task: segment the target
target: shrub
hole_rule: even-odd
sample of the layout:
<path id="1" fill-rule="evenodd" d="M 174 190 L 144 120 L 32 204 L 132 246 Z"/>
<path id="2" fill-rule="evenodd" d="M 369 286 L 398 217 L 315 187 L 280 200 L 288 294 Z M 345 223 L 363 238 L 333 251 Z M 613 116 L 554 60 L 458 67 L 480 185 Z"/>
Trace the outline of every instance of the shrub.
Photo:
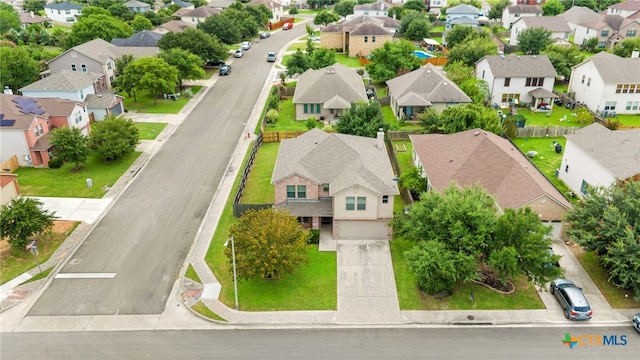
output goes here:
<path id="1" fill-rule="evenodd" d="M 277 110 L 278 108 L 279 103 L 280 99 L 279 100 L 279 95 L 275 94 L 277 95 L 269 95 L 268 99 L 267 100 L 267 109 L 270 110 Z"/>
<path id="2" fill-rule="evenodd" d="M 617 130 L 621 124 L 619 120 L 617 119 L 606 119 L 603 125 L 610 130 Z"/>
<path id="3" fill-rule="evenodd" d="M 310 244 L 319 244 L 320 236 L 320 232 L 321 231 L 312 229 L 313 230 L 310 230 L 311 235 L 307 243 Z"/>
<path id="4" fill-rule="evenodd" d="M 273 109 L 272 109 L 268 111 L 265 117 L 267 125 L 268 124 L 275 124 L 279 118 L 279 114 L 277 110 Z"/>
<path id="5" fill-rule="evenodd" d="M 305 125 L 308 130 L 310 130 L 316 127 L 317 125 L 317 119 L 316 121 L 315 117 L 311 117 L 306 120 Z"/>
<path id="6" fill-rule="evenodd" d="M 188 99 L 192 98 L 194 94 L 191 88 L 186 88 L 188 89 L 183 90 L 181 94 L 181 96 L 182 96 Z"/>
<path id="7" fill-rule="evenodd" d="M 63 159 L 62 159 L 58 157 L 54 157 L 50 159 L 48 163 L 48 167 L 52 169 L 57 169 L 61 167 L 64 163 Z"/>

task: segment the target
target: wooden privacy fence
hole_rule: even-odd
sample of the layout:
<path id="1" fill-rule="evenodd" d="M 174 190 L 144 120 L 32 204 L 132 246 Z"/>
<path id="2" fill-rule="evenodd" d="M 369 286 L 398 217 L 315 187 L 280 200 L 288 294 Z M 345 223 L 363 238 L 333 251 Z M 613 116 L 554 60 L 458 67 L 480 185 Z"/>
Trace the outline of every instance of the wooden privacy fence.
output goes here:
<path id="1" fill-rule="evenodd" d="M 0 169 L 7 172 L 12 172 L 19 168 L 19 163 L 16 155 L 13 155 L 13 156 L 5 161 L 1 164 Z"/>
<path id="2" fill-rule="evenodd" d="M 523 137 L 559 137 L 570 134 L 574 134 L 576 130 L 581 129 L 578 127 L 558 127 L 560 126 L 552 127 L 537 127 L 530 127 L 518 128 L 516 131 L 516 137 L 522 138 Z"/>
<path id="3" fill-rule="evenodd" d="M 262 141 L 265 142 L 279 142 L 284 139 L 295 138 L 306 132 L 306 131 L 264 131 L 261 133 Z"/>

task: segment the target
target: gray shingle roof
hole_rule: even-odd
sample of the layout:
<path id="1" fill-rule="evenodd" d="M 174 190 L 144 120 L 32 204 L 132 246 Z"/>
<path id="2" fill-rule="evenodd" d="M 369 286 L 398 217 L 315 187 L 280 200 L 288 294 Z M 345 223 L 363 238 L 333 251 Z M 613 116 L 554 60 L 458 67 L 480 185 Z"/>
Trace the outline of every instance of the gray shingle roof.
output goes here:
<path id="1" fill-rule="evenodd" d="M 99 78 L 105 75 L 98 73 L 86 73 L 77 71 L 67 70 L 66 69 L 59 72 L 53 73 L 49 76 L 28 85 L 20 89 L 21 92 L 28 91 L 41 91 L 45 90 L 58 91 L 75 91 L 80 90 L 89 85 L 91 85 Z"/>
<path id="2" fill-rule="evenodd" d="M 293 104 L 313 104 L 324 103 L 337 96 L 349 103 L 363 101 L 367 101 L 367 98 L 362 77 L 354 70 L 336 62 L 333 66 L 316 70 L 309 69 L 299 76 L 293 99 Z"/>
<path id="3" fill-rule="evenodd" d="M 326 216 L 333 216 L 333 209 L 332 207 L 333 203 L 332 199 L 320 199 L 316 201 L 312 201 L 292 200 L 290 199 L 283 203 L 276 205 L 276 207 L 285 209 L 296 216 L 301 217 Z"/>
<path id="4" fill-rule="evenodd" d="M 446 14 L 473 14 L 478 15 L 480 11 L 479 9 L 473 6 L 465 4 L 460 4 L 462 5 L 453 6 L 446 10 Z"/>
<path id="5" fill-rule="evenodd" d="M 146 47 L 155 47 L 164 34 L 159 33 L 147 30 L 143 30 L 138 32 L 131 36 L 127 38 L 116 38 L 112 39 L 111 44 L 118 46 L 123 46 Z"/>
<path id="6" fill-rule="evenodd" d="M 175 12 L 172 16 L 188 16 L 201 18 L 205 18 L 214 15 L 220 14 L 221 10 L 220 8 L 216 8 L 208 6 L 201 6 L 194 9 L 180 9 Z"/>
<path id="7" fill-rule="evenodd" d="M 640 58 L 623 58 L 607 52 L 601 52 L 575 66 L 574 68 L 578 67 L 588 62 L 591 62 L 603 80 L 605 84 L 632 83 L 640 83 Z"/>
<path id="8" fill-rule="evenodd" d="M 22 24 L 35 24 L 52 21 L 52 20 L 47 17 L 38 16 L 31 13 L 20 13 L 20 20 Z"/>
<path id="9" fill-rule="evenodd" d="M 132 8 L 138 7 L 141 8 L 151 7 L 151 5 L 147 3 L 135 0 L 131 0 L 124 3 L 123 4 L 125 7 Z"/>
<path id="10" fill-rule="evenodd" d="M 518 56 L 510 55 L 503 58 L 497 54 L 490 56 L 486 56 L 478 61 L 476 64 L 486 59 L 491 69 L 493 76 L 499 78 L 514 77 L 512 78 L 529 77 L 556 77 L 557 74 L 547 55 L 526 55 Z"/>
<path id="11" fill-rule="evenodd" d="M 640 174 L 640 129 L 622 130 L 612 131 L 597 123 L 595 123 L 576 131 L 575 134 L 565 136 L 569 141 L 591 157 L 599 164 L 610 171 L 615 176 L 619 179 L 623 180 L 635 175 Z"/>
<path id="12" fill-rule="evenodd" d="M 378 139 L 335 133 L 327 133 L 319 129 L 313 129 L 296 138 L 283 140 L 280 146 L 271 181 L 272 184 L 293 175 L 298 175 L 320 184 L 330 184 L 330 195 L 332 196 L 341 191 L 354 186 L 360 186 L 382 195 L 395 195 L 399 193 L 387 151 L 383 144 L 380 148 Z"/>
<path id="13" fill-rule="evenodd" d="M 618 30 L 622 24 L 625 18 L 621 16 L 617 15 L 600 15 L 600 16 L 588 19 L 577 24 L 587 27 L 591 29 L 600 29 L 606 26 L 610 27 L 614 30 Z"/>
<path id="14" fill-rule="evenodd" d="M 517 14 L 515 13 L 524 14 L 542 14 L 543 10 L 541 6 L 537 5 L 510 5 L 506 7 L 510 14 Z"/>
<path id="15" fill-rule="evenodd" d="M 558 16 L 563 17 L 566 21 L 574 23 L 581 23 L 600 16 L 599 14 L 592 10 L 586 7 L 578 6 L 574 6 Z"/>
<path id="16" fill-rule="evenodd" d="M 354 11 L 359 10 L 389 10 L 392 6 L 392 4 L 380 0 L 375 2 L 366 4 L 356 5 L 354 7 Z"/>
<path id="17" fill-rule="evenodd" d="M 527 28 L 541 27 L 553 32 L 571 32 L 571 29 L 564 18 L 560 16 L 544 16 L 540 17 L 523 17 L 517 21 L 522 21 L 526 24 Z"/>
<path id="18" fill-rule="evenodd" d="M 117 98 L 122 98 L 122 96 L 115 94 L 104 93 L 106 94 L 88 94 L 84 100 L 85 105 L 89 108 L 94 109 L 101 109 L 108 108 L 112 107 L 115 103 Z"/>
<path id="19" fill-rule="evenodd" d="M 503 209 L 509 208 L 517 209 L 546 194 L 567 209 L 571 209 L 571 204 L 535 167 L 518 149 L 506 139 L 480 129 L 473 129 L 449 135 L 431 134 L 409 136 L 426 172 L 432 187 L 440 192 L 454 182 L 459 186 L 479 185 L 493 195 L 497 204 Z"/>
<path id="20" fill-rule="evenodd" d="M 387 35 L 392 35 L 391 32 L 387 30 L 383 27 L 377 24 L 371 22 L 367 22 L 359 25 L 353 29 L 350 33 L 352 35 L 378 35 L 382 36 Z"/>
<path id="21" fill-rule="evenodd" d="M 68 2 L 65 2 L 61 3 L 51 3 L 44 6 L 44 8 L 47 8 L 57 10 L 64 10 L 81 9 L 84 7 L 83 6 L 76 4 Z"/>
<path id="22" fill-rule="evenodd" d="M 427 64 L 423 67 L 392 79 L 386 82 L 389 88 L 389 93 L 393 95 L 400 106 L 429 106 L 434 103 L 467 103 L 472 101 L 458 86 L 446 77 L 442 70 L 430 64 Z"/>
<path id="23" fill-rule="evenodd" d="M 166 23 L 159 25 L 157 29 L 164 29 L 164 30 L 178 33 L 183 31 L 190 27 L 191 26 L 187 23 L 181 20 L 173 20 Z"/>

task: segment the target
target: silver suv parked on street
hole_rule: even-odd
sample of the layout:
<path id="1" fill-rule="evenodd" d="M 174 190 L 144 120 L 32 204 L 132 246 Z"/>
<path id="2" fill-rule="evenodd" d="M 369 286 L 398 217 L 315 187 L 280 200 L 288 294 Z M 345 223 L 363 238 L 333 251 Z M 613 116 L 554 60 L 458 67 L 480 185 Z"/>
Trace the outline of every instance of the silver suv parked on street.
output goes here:
<path id="1" fill-rule="evenodd" d="M 573 281 L 565 279 L 556 279 L 551 282 L 550 288 L 551 294 L 554 294 L 564 311 L 564 314 L 567 319 L 576 320 L 587 320 L 591 319 L 593 313 L 587 300 L 582 291 Z"/>

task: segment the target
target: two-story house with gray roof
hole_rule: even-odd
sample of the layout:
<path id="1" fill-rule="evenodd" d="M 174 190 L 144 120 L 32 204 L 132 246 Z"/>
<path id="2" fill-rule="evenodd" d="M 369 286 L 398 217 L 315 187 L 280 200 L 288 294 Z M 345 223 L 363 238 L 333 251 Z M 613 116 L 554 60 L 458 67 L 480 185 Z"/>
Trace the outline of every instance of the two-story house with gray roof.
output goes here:
<path id="1" fill-rule="evenodd" d="M 111 88 L 111 83 L 115 78 L 116 75 L 115 60 L 125 54 L 129 54 L 136 58 L 144 56 L 154 56 L 159 52 L 159 48 L 155 47 L 120 47 L 109 43 L 102 39 L 98 38 L 69 49 L 58 56 L 49 61 L 49 69 L 52 73 L 66 69 L 74 71 L 97 73 L 101 73 L 106 76 L 108 87 Z"/>
<path id="2" fill-rule="evenodd" d="M 381 130 L 375 138 L 371 138 L 335 133 L 327 133 L 319 129 L 313 129 L 296 138 L 283 140 L 280 145 L 271 181 L 275 189 L 275 201 L 276 207 L 288 210 L 292 215 L 297 216 L 305 226 L 314 229 L 322 227 L 331 227 L 334 239 L 354 240 L 369 239 L 391 239 L 392 230 L 388 223 L 393 217 L 394 196 L 399 194 L 395 178 L 384 142 L 384 134 Z"/>
<path id="3" fill-rule="evenodd" d="M 447 107 L 463 103 L 469 103 L 473 101 L 454 83 L 448 79 L 441 69 L 429 63 L 427 63 L 424 67 L 386 81 L 389 90 L 390 104 L 395 114 L 398 119 L 406 118 L 410 118 L 426 109 L 430 108 L 435 110 L 439 113 Z"/>
<path id="4" fill-rule="evenodd" d="M 466 25 L 474 27 L 478 27 L 478 21 L 480 10 L 473 6 L 465 4 L 454 6 L 446 10 L 445 32 L 449 30 L 456 25 Z"/>
<path id="5" fill-rule="evenodd" d="M 350 108 L 352 103 L 364 102 L 368 100 L 362 77 L 354 70 L 336 62 L 334 65 L 318 70 L 309 69 L 299 76 L 293 98 L 293 103 L 295 107 L 295 120 L 304 120 L 311 118 L 333 120 Z"/>
<path id="6" fill-rule="evenodd" d="M 518 45 L 518 37 L 523 30 L 534 28 L 543 28 L 551 32 L 550 39 L 561 39 L 568 41 L 572 31 L 564 18 L 560 16 L 546 16 L 542 17 L 523 17 L 512 24 L 509 42 L 510 45 Z"/>
<path id="7" fill-rule="evenodd" d="M 559 178 L 576 194 L 582 197 L 587 194 L 589 186 L 597 187 L 601 186 L 608 187 L 619 181 L 624 181 L 632 179 L 640 180 L 640 129 L 622 130 L 612 131 L 597 123 L 595 123 L 578 130 L 573 134 L 565 136 L 567 140 L 565 146 L 561 166 L 558 172 Z"/>
<path id="8" fill-rule="evenodd" d="M 353 11 L 353 16 L 377 16 L 375 17 L 384 16 L 388 16 L 388 10 L 394 5 L 385 1 L 379 0 L 372 3 L 364 4 L 358 4 L 354 6 Z"/>
<path id="9" fill-rule="evenodd" d="M 475 63 L 476 77 L 487 82 L 489 89 L 492 104 L 496 104 L 502 107 L 507 107 L 519 104 L 528 104 L 533 108 L 537 108 L 542 102 L 553 106 L 553 99 L 557 97 L 552 91 L 557 73 L 547 55 L 524 55 L 520 56 L 512 55 L 496 55 L 494 56 L 486 56 Z"/>
<path id="10" fill-rule="evenodd" d="M 592 111 L 607 116 L 618 114 L 640 114 L 640 59 L 635 51 L 631 58 L 623 58 L 607 52 L 600 52 L 572 68 L 571 76 L 568 89 L 569 93 L 574 94 L 575 100 L 584 104 Z"/>
<path id="11" fill-rule="evenodd" d="M 514 23 L 522 18 L 527 17 L 539 17 L 543 15 L 543 11 L 541 5 L 509 5 L 503 10 L 502 19 L 502 26 L 507 29 L 511 29 L 511 27 Z"/>
<path id="12" fill-rule="evenodd" d="M 131 0 L 126 2 L 122 4 L 126 7 L 131 11 L 135 13 L 142 13 L 152 11 L 151 5 L 147 3 L 135 0 Z"/>
<path id="13" fill-rule="evenodd" d="M 57 24 L 65 25 L 69 26 L 77 21 L 78 15 L 80 17 L 83 6 L 78 4 L 67 2 L 62 2 L 60 3 L 50 3 L 45 5 L 44 8 L 46 16 L 47 17 Z"/>

